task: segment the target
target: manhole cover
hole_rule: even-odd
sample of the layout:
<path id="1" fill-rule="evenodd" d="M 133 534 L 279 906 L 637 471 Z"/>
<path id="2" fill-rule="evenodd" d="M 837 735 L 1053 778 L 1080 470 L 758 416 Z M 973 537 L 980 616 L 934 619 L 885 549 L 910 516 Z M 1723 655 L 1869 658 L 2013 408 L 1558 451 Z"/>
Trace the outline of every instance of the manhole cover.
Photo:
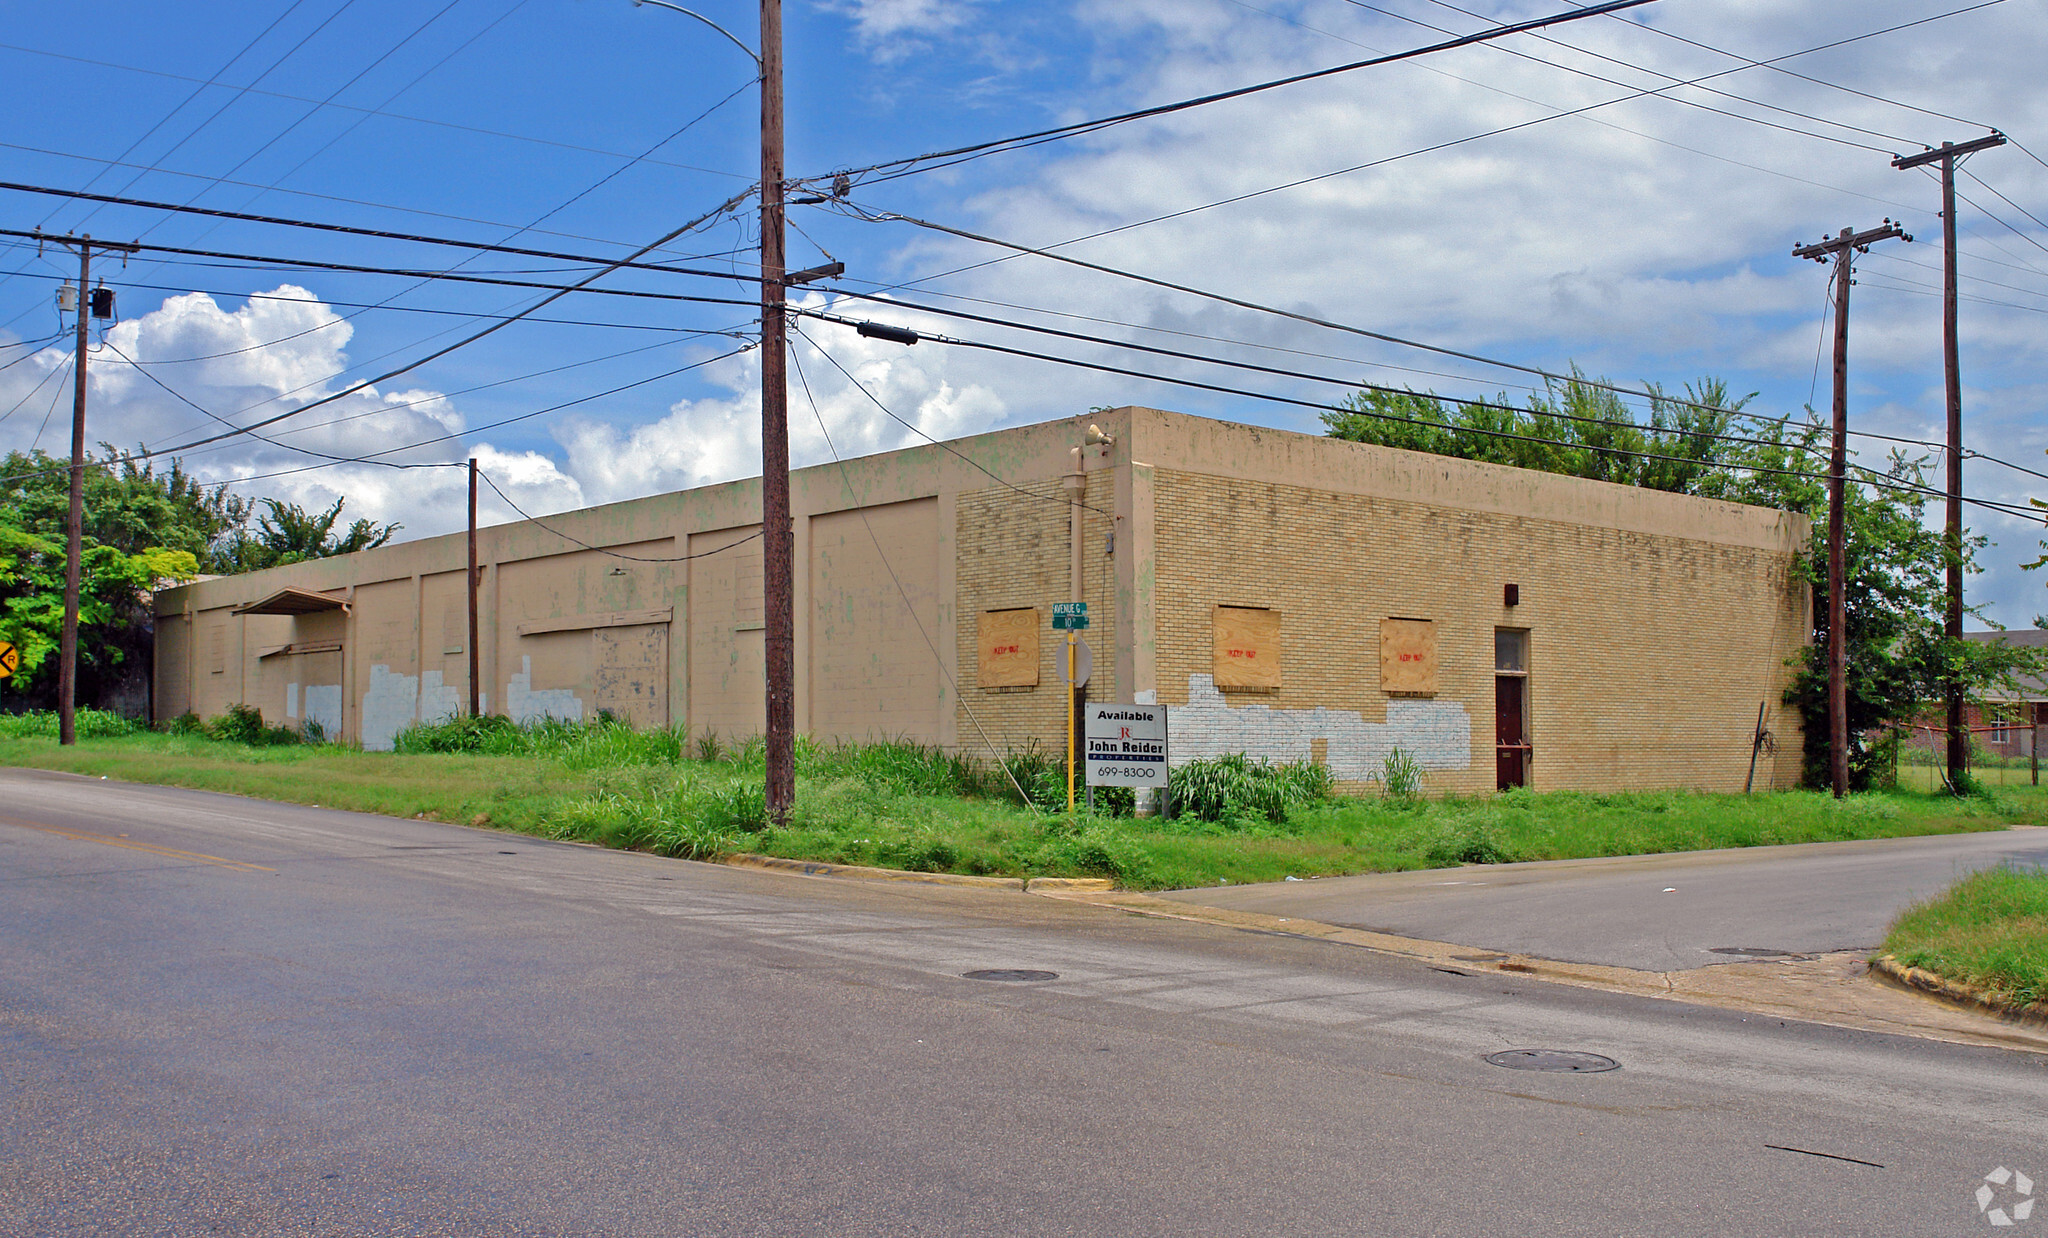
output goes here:
<path id="1" fill-rule="evenodd" d="M 983 969 L 964 973 L 965 978 L 987 981 L 1012 982 L 1030 982 L 1054 980 L 1058 978 L 1058 973 L 1050 971 L 1025 969 Z"/>
<path id="2" fill-rule="evenodd" d="M 1618 1069 L 1619 1063 L 1613 1059 L 1593 1053 L 1540 1049 L 1529 1049 L 1497 1052 L 1486 1056 L 1484 1060 L 1490 1064 L 1510 1069 L 1555 1073 L 1597 1073 Z"/>
<path id="3" fill-rule="evenodd" d="M 1767 948 L 1722 947 L 1720 948 L 1710 948 L 1709 952 L 1720 954 L 1729 955 L 1764 957 L 1795 957 L 1793 952 Z"/>

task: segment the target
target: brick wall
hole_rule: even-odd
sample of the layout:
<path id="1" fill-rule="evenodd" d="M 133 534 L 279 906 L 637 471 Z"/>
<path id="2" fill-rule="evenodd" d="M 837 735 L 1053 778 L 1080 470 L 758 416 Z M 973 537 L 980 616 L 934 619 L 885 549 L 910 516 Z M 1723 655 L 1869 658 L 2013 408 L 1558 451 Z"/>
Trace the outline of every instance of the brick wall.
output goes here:
<path id="1" fill-rule="evenodd" d="M 1797 782 L 1799 742 L 1797 717 L 1777 703 L 1787 676 L 1784 662 L 1806 639 L 1805 590 L 1792 579 L 1789 555 L 1747 547 L 1163 469 L 1155 478 L 1159 701 L 1172 707 L 1175 758 L 1240 749 L 1277 759 L 1308 759 L 1318 738 L 1333 771 L 1346 784 L 1370 779 L 1393 745 L 1417 756 L 1431 790 L 1476 794 L 1494 789 L 1494 636 L 1497 626 L 1528 629 L 1531 782 L 1538 789 L 1687 786 L 1728 791 L 1743 786 L 1759 701 L 1779 747 L 1758 771 L 1759 787 Z M 1217 693 L 1212 680 L 1211 616 L 1216 605 L 1276 608 L 1282 613 L 1282 684 L 1267 693 Z M 1438 636 L 1439 688 L 1428 698 L 1391 697 L 1380 690 L 1380 621 L 1390 617 L 1432 619 Z M 1517 583 L 1521 604 L 1505 607 L 1502 585 Z"/>

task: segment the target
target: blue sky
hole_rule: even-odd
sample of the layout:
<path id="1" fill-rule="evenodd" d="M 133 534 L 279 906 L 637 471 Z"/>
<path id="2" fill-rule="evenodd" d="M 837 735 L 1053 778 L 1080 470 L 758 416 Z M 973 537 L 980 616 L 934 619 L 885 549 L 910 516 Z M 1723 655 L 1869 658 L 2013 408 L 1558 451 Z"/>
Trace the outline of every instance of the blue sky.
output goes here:
<path id="1" fill-rule="evenodd" d="M 1793 243 L 1894 216 L 1919 238 L 1866 258 L 1855 290 L 1852 422 L 1914 440 L 1941 436 L 1938 191 L 1927 177 L 1890 168 L 1889 155 L 1996 127 L 2048 157 L 2042 1 L 1812 3 L 1666 0 L 1624 14 L 1299 86 L 899 179 L 858 182 L 854 203 L 1041 246 L 1122 227 L 1063 253 L 1507 361 L 1672 386 L 1714 374 L 1779 417 L 1829 399 L 1820 347 L 1826 272 L 1788 257 Z M 88 24 L 58 6 L 18 6 L 0 48 L 7 126 L 0 179 L 604 257 L 619 257 L 747 188 L 757 155 L 751 65 L 740 51 L 689 18 L 620 0 L 235 0 L 211 5 L 103 4 Z M 298 448 L 424 465 L 474 455 L 535 514 L 742 475 L 758 468 L 756 367 L 737 347 L 755 317 L 745 306 L 585 294 L 401 377 L 277 425 L 276 444 L 239 439 L 189 453 L 202 476 L 403 523 L 409 536 L 458 527 L 460 471 L 318 465 Z M 814 175 L 1314 69 L 1554 10 L 1551 4 L 1463 0 L 1132 0 L 1042 5 L 978 0 L 787 0 L 789 169 Z M 291 408 L 453 341 L 536 297 L 528 290 L 195 257 L 146 256 L 97 266 L 119 290 L 121 320 L 92 359 L 94 438 L 162 446 Z M 843 259 L 851 288 L 1196 352 L 1459 395 L 1520 394 L 1528 375 L 1371 341 L 1025 257 L 915 227 L 812 206 L 793 211 L 792 265 Z M 905 348 L 820 324 L 797 352 L 818 405 L 792 401 L 797 462 L 829 459 L 820 420 L 844 455 L 913 441 L 816 351 L 821 347 L 895 413 L 940 437 L 1132 402 L 1313 431 L 1311 410 L 930 345 Z M 2048 307 L 2048 228 L 2048 167 L 2011 146 L 1975 157 L 1963 182 L 1963 351 L 1968 439 L 1978 451 L 2048 473 L 2042 314 Z M 239 254 L 551 282 L 585 273 L 572 264 L 5 193 L 0 223 Z M 0 374 L 0 447 L 64 448 L 69 342 L 55 338 Z M 1996 541 L 1972 597 L 2009 626 L 2048 610 L 2041 575 L 2015 566 L 2039 553 L 2040 527 L 1974 508 L 1967 519 Z M 55 336 L 51 289 L 74 260 L 17 243 L 0 257 L 0 332 L 24 344 Z M 840 310 L 1165 374 L 1216 378 L 1217 370 L 847 302 Z M 755 225 L 744 208 L 678 240 L 662 255 L 706 271 L 747 272 Z M 639 273 L 608 276 L 603 287 L 746 301 L 754 290 L 737 280 Z M 2008 504 L 2048 492 L 2048 481 L 1972 459 L 1967 491 Z M 753 5 L 701 0 L 698 9 L 751 43 Z M 1316 401 L 1341 388 L 1239 375 L 1237 385 Z"/>

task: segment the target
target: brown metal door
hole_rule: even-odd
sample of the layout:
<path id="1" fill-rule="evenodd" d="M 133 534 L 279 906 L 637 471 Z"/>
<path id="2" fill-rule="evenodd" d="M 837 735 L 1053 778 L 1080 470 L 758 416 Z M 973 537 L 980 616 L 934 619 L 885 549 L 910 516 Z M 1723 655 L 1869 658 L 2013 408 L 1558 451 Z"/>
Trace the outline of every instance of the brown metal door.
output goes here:
<path id="1" fill-rule="evenodd" d="M 1497 787 L 1501 790 L 1527 785 L 1527 760 L 1529 753 L 1526 728 L 1526 679 L 1520 676 L 1496 676 L 1496 691 Z"/>

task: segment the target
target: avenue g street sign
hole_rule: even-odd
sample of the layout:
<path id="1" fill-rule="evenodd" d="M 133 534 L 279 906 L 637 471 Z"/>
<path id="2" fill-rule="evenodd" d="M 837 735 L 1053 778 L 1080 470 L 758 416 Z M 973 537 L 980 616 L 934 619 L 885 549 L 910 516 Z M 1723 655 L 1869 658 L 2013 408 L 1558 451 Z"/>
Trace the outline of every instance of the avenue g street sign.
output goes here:
<path id="1" fill-rule="evenodd" d="M 1053 629 L 1057 631 L 1064 630 L 1084 630 L 1090 627 L 1086 602 L 1054 603 L 1053 608 Z"/>
<path id="2" fill-rule="evenodd" d="M 19 663 L 19 652 L 14 644 L 4 641 L 0 641 L 0 680 L 14 675 L 18 669 Z"/>
<path id="3" fill-rule="evenodd" d="M 1085 781 L 1094 786 L 1166 787 L 1168 779 L 1168 732 L 1166 707 L 1155 705 L 1087 704 L 1084 709 Z"/>

